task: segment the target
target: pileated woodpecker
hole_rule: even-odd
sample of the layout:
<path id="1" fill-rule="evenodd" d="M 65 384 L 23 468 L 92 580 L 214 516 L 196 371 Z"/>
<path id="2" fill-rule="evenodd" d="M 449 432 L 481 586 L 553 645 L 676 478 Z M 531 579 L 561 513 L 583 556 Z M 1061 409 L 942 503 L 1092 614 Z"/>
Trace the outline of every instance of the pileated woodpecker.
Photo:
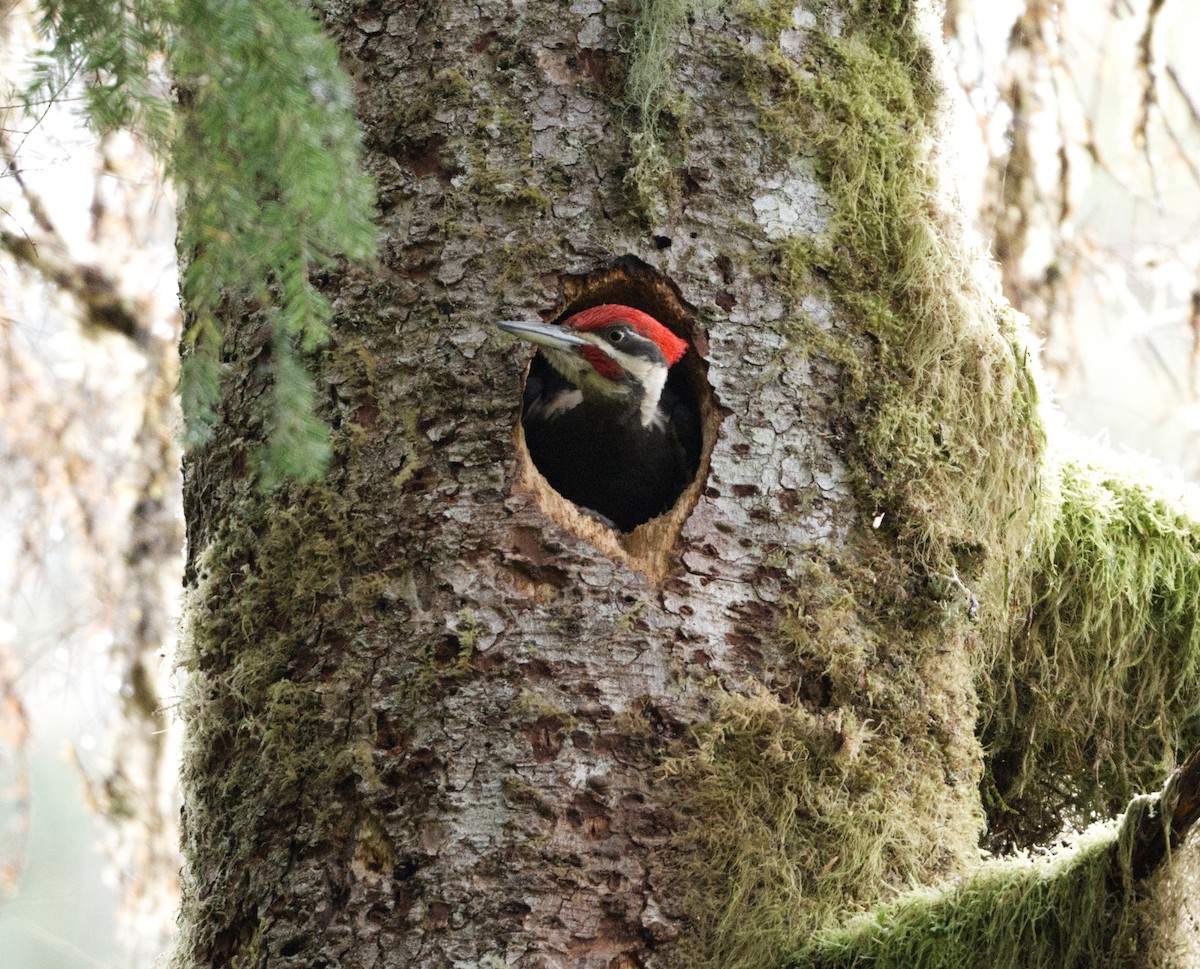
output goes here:
<path id="1" fill-rule="evenodd" d="M 575 313 L 561 325 L 514 321 L 499 322 L 501 328 L 539 346 L 540 352 L 532 362 L 525 388 L 522 420 L 530 456 L 554 489 L 574 503 L 599 514 L 624 532 L 668 510 L 696 475 L 701 447 L 699 414 L 694 400 L 681 393 L 668 378 L 670 368 L 681 359 L 689 345 L 645 312 L 623 305 L 605 304 Z"/>

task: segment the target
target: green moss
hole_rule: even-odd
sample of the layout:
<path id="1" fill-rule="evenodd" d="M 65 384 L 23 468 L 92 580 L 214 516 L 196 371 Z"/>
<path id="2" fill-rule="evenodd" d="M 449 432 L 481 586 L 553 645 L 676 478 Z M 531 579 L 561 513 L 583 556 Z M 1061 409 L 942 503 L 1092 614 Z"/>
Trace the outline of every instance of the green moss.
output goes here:
<path id="1" fill-rule="evenodd" d="M 963 832 L 944 828 L 957 822 L 936 810 L 945 797 L 944 778 L 910 771 L 914 750 L 927 741 L 882 734 L 845 707 L 815 714 L 764 691 L 750 696 L 723 695 L 712 720 L 698 730 L 696 749 L 667 764 L 668 774 L 678 785 L 682 810 L 705 821 L 688 830 L 686 849 L 704 863 L 688 870 L 686 903 L 692 915 L 690 935 L 679 965 L 733 969 L 778 966 L 798 938 L 835 924 L 848 912 L 926 878 L 932 862 L 947 860 L 937 844 L 956 844 Z"/>
<path id="2" fill-rule="evenodd" d="M 237 705 L 191 719 L 192 742 L 209 754 L 214 746 L 207 730 L 223 730 L 230 724 L 256 737 L 279 771 L 261 771 L 260 765 L 248 765 L 255 778 L 252 787 L 271 786 L 266 802 L 283 796 L 297 775 L 340 770 L 335 758 L 307 759 L 313 744 L 324 745 L 331 713 L 325 707 L 332 702 L 296 671 L 318 667 L 322 650 L 317 618 L 336 603 L 364 612 L 372 608 L 379 593 L 377 578 L 369 573 L 352 582 L 355 539 L 348 534 L 344 499 L 323 488 L 312 488 L 292 507 L 275 507 L 257 520 L 232 520 L 210 546 L 193 599 L 192 649 L 182 662 L 198 683 L 221 681 L 220 694 L 200 693 L 192 699 L 203 707 L 212 702 Z M 239 792 L 248 780 L 225 771 L 215 773 L 218 784 Z M 348 694 L 353 692 L 354 668 L 340 670 Z M 236 596 L 217 594 L 221 585 L 238 589 Z M 196 780 L 213 781 L 201 772 Z"/>
<path id="3" fill-rule="evenodd" d="M 741 0 L 736 5 L 737 12 L 757 35 L 776 36 L 782 31 L 793 28 L 793 18 L 796 5 L 788 0 Z"/>
<path id="4" fill-rule="evenodd" d="M 841 317 L 833 328 L 795 327 L 809 354 L 833 361 L 843 377 L 837 418 L 863 517 L 879 531 L 854 537 L 835 570 L 823 565 L 795 590 L 793 607 L 773 637 L 803 679 L 823 678 L 825 696 L 802 695 L 802 686 L 723 700 L 713 719 L 672 765 L 686 813 L 706 820 L 694 843 L 692 915 L 701 930 L 695 965 L 774 966 L 789 944 L 908 884 L 937 880 L 936 846 L 952 845 L 941 873 L 952 871 L 977 819 L 957 786 L 978 779 L 978 750 L 960 728 L 973 714 L 972 675 L 990 704 L 986 737 L 993 750 L 994 806 L 1028 791 L 1020 809 L 1043 825 L 1126 800 L 1132 787 L 1157 784 L 1174 754 L 1195 690 L 1193 626 L 1185 603 L 1197 601 L 1196 546 L 1191 524 L 1141 486 L 1100 484 L 1083 464 L 1057 466 L 1048 453 L 1034 368 L 1022 325 L 969 270 L 974 254 L 945 219 L 931 152 L 939 93 L 924 46 L 909 25 L 907 8 L 859 4 L 837 34 L 813 32 L 800 65 L 781 54 L 769 33 L 759 54 L 744 46 L 736 76 L 746 84 L 782 165 L 799 154 L 814 167 L 835 210 L 822 236 L 776 239 L 776 281 L 800 303 L 812 291 L 826 295 Z M 1121 946 L 1094 921 L 1109 916 L 1103 891 L 1079 895 L 1078 867 L 1029 863 L 990 870 L 935 912 L 871 965 L 957 965 L 970 946 L 1009 945 L 1030 965 L 1058 964 L 1059 946 L 1083 945 L 1077 964 Z M 763 31 L 779 31 L 781 12 L 773 4 L 749 19 Z M 949 949 L 937 920 L 960 920 Z M 1013 619 L 1029 617 L 1013 653 Z M 920 945 L 941 954 L 921 963 Z M 1024 755 L 1015 767 L 1001 760 L 1016 751 Z M 930 910 L 927 897 L 903 912 Z"/>
<path id="5" fill-rule="evenodd" d="M 1021 322 L 960 268 L 972 258 L 939 214 L 937 179 L 929 158 L 939 94 L 924 46 L 909 26 L 907 4 L 888 12 L 866 3 L 855 5 L 840 36 L 813 36 L 806 62 L 798 67 L 769 51 L 756 66 L 765 127 L 783 151 L 805 151 L 834 202 L 835 214 L 825 235 L 778 242 L 780 276 L 799 294 L 815 288 L 835 300 L 848 332 L 866 334 L 868 353 L 851 340 L 816 334 L 845 376 L 844 420 L 856 428 L 849 457 L 866 513 L 879 516 L 909 571 L 909 597 L 897 596 L 889 610 L 904 628 L 945 622 L 948 642 L 973 617 L 984 649 L 976 651 L 991 762 L 986 786 L 1001 839 L 1026 844 L 1099 811 L 1109 815 L 1137 791 L 1156 784 L 1196 734 L 1198 634 L 1187 603 L 1197 601 L 1198 529 L 1181 510 L 1159 496 L 1144 474 L 1137 480 L 1100 470 L 1099 462 L 1053 457 L 1048 450 L 1032 363 Z M 950 615 L 951 605 L 974 598 L 980 604 Z"/>
<path id="6" fill-rule="evenodd" d="M 1023 364 L 1024 348 L 1001 330 L 980 292 L 959 266 L 971 256 L 948 239 L 934 203 L 936 184 L 927 157 L 929 93 L 916 85 L 908 63 L 880 53 L 872 39 L 850 35 L 815 43 L 811 76 L 797 82 L 797 98 L 811 108 L 803 124 L 816 153 L 816 168 L 835 202 L 836 212 L 827 237 L 808 244 L 805 257 L 853 326 L 871 337 L 876 359 L 851 374 L 847 413 L 860 430 L 852 457 L 862 495 L 891 528 L 919 574 L 957 575 L 974 588 L 994 617 L 1004 614 L 1003 570 L 1021 557 L 1036 499 L 1038 456 L 1044 442 L 1034 382 Z"/>
<path id="7" fill-rule="evenodd" d="M 442 694 L 456 682 L 471 674 L 477 628 L 475 617 L 469 610 L 463 610 L 447 621 L 447 628 L 453 631 L 448 639 L 436 645 L 415 643 L 411 645 L 409 668 L 393 689 L 391 713 L 394 727 L 405 732 L 418 729 L 428 704 Z"/>
<path id="8" fill-rule="evenodd" d="M 499 250 L 500 258 L 496 283 L 505 287 L 521 287 L 527 285 L 531 266 L 543 266 L 552 264 L 557 252 L 555 240 L 535 230 L 533 226 L 528 225 L 515 233 L 516 239 L 505 239 L 500 243 Z"/>
<path id="9" fill-rule="evenodd" d="M 793 236 L 775 240 L 777 280 L 800 301 L 810 291 L 825 293 L 843 318 L 832 330 L 802 327 L 799 338 L 810 351 L 834 361 L 845 377 L 838 421 L 853 428 L 848 455 L 860 499 L 905 552 L 915 585 L 941 575 L 968 585 L 990 619 L 1006 616 L 1005 576 L 1024 555 L 1037 496 L 1039 464 L 1045 441 L 1023 333 L 963 267 L 975 257 L 941 216 L 937 175 L 930 157 L 939 94 L 923 44 L 906 22 L 866 5 L 854 10 L 838 36 L 813 32 L 802 64 L 784 56 L 769 38 L 761 53 L 740 52 L 739 74 L 759 109 L 759 124 L 776 148 L 781 165 L 799 154 L 812 164 L 835 208 L 828 231 L 820 236 Z M 754 20 L 776 26 L 782 15 L 769 5 Z M 925 616 L 910 615 L 918 624 L 943 617 L 933 601 Z"/>
<path id="10" fill-rule="evenodd" d="M 505 207 L 527 207 L 544 212 L 549 210 L 551 199 L 543 187 L 545 181 L 541 171 L 531 163 L 534 156 L 531 128 L 527 120 L 519 118 L 502 103 L 479 102 L 475 107 L 473 136 L 467 143 L 467 154 L 471 165 L 463 185 L 474 203 Z M 497 159 L 506 156 L 519 161 L 515 166 L 496 165 Z"/>
<path id="11" fill-rule="evenodd" d="M 1072 846 L 1043 857 L 1024 856 L 990 864 L 974 876 L 942 890 L 913 891 L 899 901 L 836 928 L 820 931 L 785 964 L 796 969 L 834 969 L 838 967 L 869 966 L 873 969 L 959 969 L 986 964 L 990 969 L 1101 969 L 1128 965 L 1135 950 L 1127 852 L 1121 851 L 1122 826 L 1115 823 L 1091 831 Z"/>
<path id="12" fill-rule="evenodd" d="M 290 851 L 350 842 L 360 819 L 349 791 L 378 789 L 380 781 L 371 763 L 373 721 L 364 702 L 379 658 L 369 641 L 346 643 L 346 630 L 367 630 L 388 584 L 373 562 L 375 543 L 366 521 L 353 513 L 353 500 L 331 483 L 293 491 L 290 505 L 268 503 L 244 493 L 236 513 L 221 516 L 221 529 L 206 544 L 191 597 L 189 650 L 180 658 L 189 683 L 183 702 L 188 724 L 182 781 L 187 794 L 186 843 L 191 872 L 202 873 L 203 884 L 185 881 L 186 936 L 176 949 L 180 965 L 195 950 L 234 964 L 257 964 L 260 929 L 257 907 L 294 863 Z M 372 857 L 386 856 L 386 845 L 375 844 Z M 330 732 L 331 722 L 345 728 Z"/>
<path id="13" fill-rule="evenodd" d="M 704 821 L 688 828 L 680 842 L 687 907 L 694 925 L 678 958 L 678 966 L 749 969 L 778 966 L 797 940 L 912 885 L 943 878 L 970 866 L 982 818 L 977 801 L 978 756 L 973 743 L 954 726 L 974 711 L 958 707 L 966 684 L 962 664 L 936 637 L 909 638 L 862 604 L 864 588 L 886 597 L 890 560 L 882 542 L 873 549 L 863 543 L 854 566 L 796 552 L 777 553 L 776 564 L 799 578 L 782 623 L 761 641 L 761 685 L 748 695 L 721 694 L 712 718 L 696 729 L 693 744 L 677 750 L 666 766 L 681 813 Z"/>
<path id="14" fill-rule="evenodd" d="M 1154 487 L 1154 474 L 1118 475 L 1101 467 L 1118 460 L 1049 457 L 1023 326 L 1007 308 L 995 306 L 957 265 L 966 259 L 939 218 L 928 149 L 937 97 L 927 57 L 912 34 L 859 5 L 842 36 L 816 38 L 803 72 L 781 58 L 767 57 L 758 76 L 776 95 L 762 122 L 783 149 L 806 148 L 837 210 L 826 236 L 778 242 L 781 275 L 794 289 L 819 288 L 834 298 L 849 328 L 868 334 L 874 357 L 863 360 L 858 346 L 817 334 L 847 379 L 846 417 L 858 430 L 851 454 L 860 496 L 872 514 L 880 514 L 912 572 L 911 590 L 925 594 L 927 619 L 942 619 L 955 590 L 978 597 L 984 650 L 979 652 L 985 741 L 992 756 L 987 787 L 1000 839 L 1027 844 L 1098 812 L 1111 814 L 1135 792 L 1158 783 L 1181 751 L 1196 742 L 1200 632 L 1192 614 L 1200 589 L 1200 527 Z M 921 620 L 918 595 L 907 602 L 906 625 Z M 1063 436 L 1059 448 L 1077 447 Z"/>
<path id="15" fill-rule="evenodd" d="M 687 20 L 705 8 L 712 0 L 633 0 L 629 26 L 630 38 L 623 99 L 626 110 L 626 131 L 630 152 L 630 161 L 625 178 L 636 213 L 646 221 L 653 221 L 679 192 L 675 172 L 678 162 L 667 147 L 667 132 L 678 135 L 679 123 L 687 111 L 687 98 L 674 82 L 673 69 L 678 38 Z"/>
<path id="16" fill-rule="evenodd" d="M 1195 608 L 1200 599 L 1200 524 L 1153 486 L 1153 472 L 1116 473 L 1097 465 L 1110 455 L 1063 460 L 1045 497 L 1021 623 L 987 686 L 985 739 L 995 755 L 991 792 L 1001 810 L 1001 834 L 1019 842 L 1068 822 L 1086 821 L 1094 812 L 1109 814 L 1136 792 L 1156 786 L 1174 765 L 1177 753 L 1200 742 L 1197 700 L 1200 695 L 1200 625 Z"/>

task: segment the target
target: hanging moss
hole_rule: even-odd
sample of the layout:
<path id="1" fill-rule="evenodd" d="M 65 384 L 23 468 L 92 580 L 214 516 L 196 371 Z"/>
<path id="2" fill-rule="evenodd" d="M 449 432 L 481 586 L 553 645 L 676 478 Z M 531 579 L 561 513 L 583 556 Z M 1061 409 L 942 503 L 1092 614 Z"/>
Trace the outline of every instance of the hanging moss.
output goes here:
<path id="1" fill-rule="evenodd" d="M 1108 815 L 1135 792 L 1156 786 L 1175 764 L 1177 754 L 1199 743 L 1200 626 L 1195 609 L 1200 599 L 1200 524 L 1154 486 L 1151 470 L 1120 474 L 1097 465 L 1108 455 L 1063 459 L 1045 501 L 1034 545 L 1029 592 L 1010 651 L 1003 653 L 987 686 L 985 736 L 995 763 L 990 789 L 998 817 L 998 840 L 1025 843 L 1041 833 L 1054 833 L 1065 821 L 1084 822 L 1095 812 Z"/>
<path id="2" fill-rule="evenodd" d="M 632 16 L 628 20 L 629 44 L 626 76 L 623 86 L 630 159 L 624 182 L 630 191 L 634 212 L 644 220 L 652 223 L 678 194 L 675 168 L 677 164 L 666 144 L 668 131 L 678 135 L 678 122 L 687 111 L 687 100 L 673 80 L 674 55 L 680 33 L 688 19 L 704 9 L 713 0 L 633 0 Z"/>

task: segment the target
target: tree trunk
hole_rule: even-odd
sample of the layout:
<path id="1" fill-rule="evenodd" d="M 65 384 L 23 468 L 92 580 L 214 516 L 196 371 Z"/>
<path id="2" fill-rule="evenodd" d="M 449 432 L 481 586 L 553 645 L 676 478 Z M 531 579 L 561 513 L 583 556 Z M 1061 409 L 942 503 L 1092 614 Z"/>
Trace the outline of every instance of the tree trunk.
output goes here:
<path id="1" fill-rule="evenodd" d="M 337 442 L 333 469 L 320 484 L 261 494 L 252 467 L 266 342 L 251 306 L 230 295 L 221 429 L 187 465 L 190 620 L 185 842 L 189 860 L 177 961 L 184 966 L 517 967 L 774 966 L 805 935 L 912 884 L 929 884 L 970 867 L 984 826 L 976 680 L 1009 632 L 1032 527 L 1043 437 L 1021 334 L 989 301 L 942 206 L 927 150 L 937 124 L 935 67 L 904 2 L 885 14 L 849 1 L 747 10 L 654 0 L 632 5 L 482 2 L 468 5 L 327 2 L 322 11 L 357 85 L 370 167 L 379 187 L 383 255 L 375 271 L 347 270 L 320 281 L 337 310 L 334 341 L 316 360 Z M 615 300 L 652 311 L 693 344 L 682 370 L 704 409 L 706 454 L 699 478 L 672 513 L 626 536 L 611 531 L 554 494 L 528 462 L 517 421 L 527 353 L 491 325 Z"/>

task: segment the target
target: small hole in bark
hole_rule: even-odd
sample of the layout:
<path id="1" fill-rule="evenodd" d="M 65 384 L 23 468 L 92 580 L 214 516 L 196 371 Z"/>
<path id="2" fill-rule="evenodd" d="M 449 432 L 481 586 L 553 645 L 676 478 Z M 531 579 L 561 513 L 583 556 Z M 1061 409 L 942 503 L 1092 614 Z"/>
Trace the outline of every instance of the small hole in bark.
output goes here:
<path id="1" fill-rule="evenodd" d="M 694 320 L 695 308 L 685 300 L 674 281 L 635 257 L 627 256 L 589 274 L 563 277 L 559 304 L 543 317 L 593 345 L 540 346 L 530 362 L 523 389 L 522 417 L 517 429 L 517 448 L 524 467 L 517 486 L 533 493 L 545 513 L 658 581 L 665 577 L 669 553 L 700 495 L 719 421 L 707 376 L 707 338 Z"/>
<path id="2" fill-rule="evenodd" d="M 433 654 L 435 660 L 442 665 L 458 661 L 464 650 L 464 641 L 457 635 L 447 634 L 434 649 Z"/>
<path id="3" fill-rule="evenodd" d="M 653 243 L 658 250 L 663 250 L 669 248 L 672 244 L 672 240 L 670 237 L 662 235 L 654 235 L 652 238 Z"/>

